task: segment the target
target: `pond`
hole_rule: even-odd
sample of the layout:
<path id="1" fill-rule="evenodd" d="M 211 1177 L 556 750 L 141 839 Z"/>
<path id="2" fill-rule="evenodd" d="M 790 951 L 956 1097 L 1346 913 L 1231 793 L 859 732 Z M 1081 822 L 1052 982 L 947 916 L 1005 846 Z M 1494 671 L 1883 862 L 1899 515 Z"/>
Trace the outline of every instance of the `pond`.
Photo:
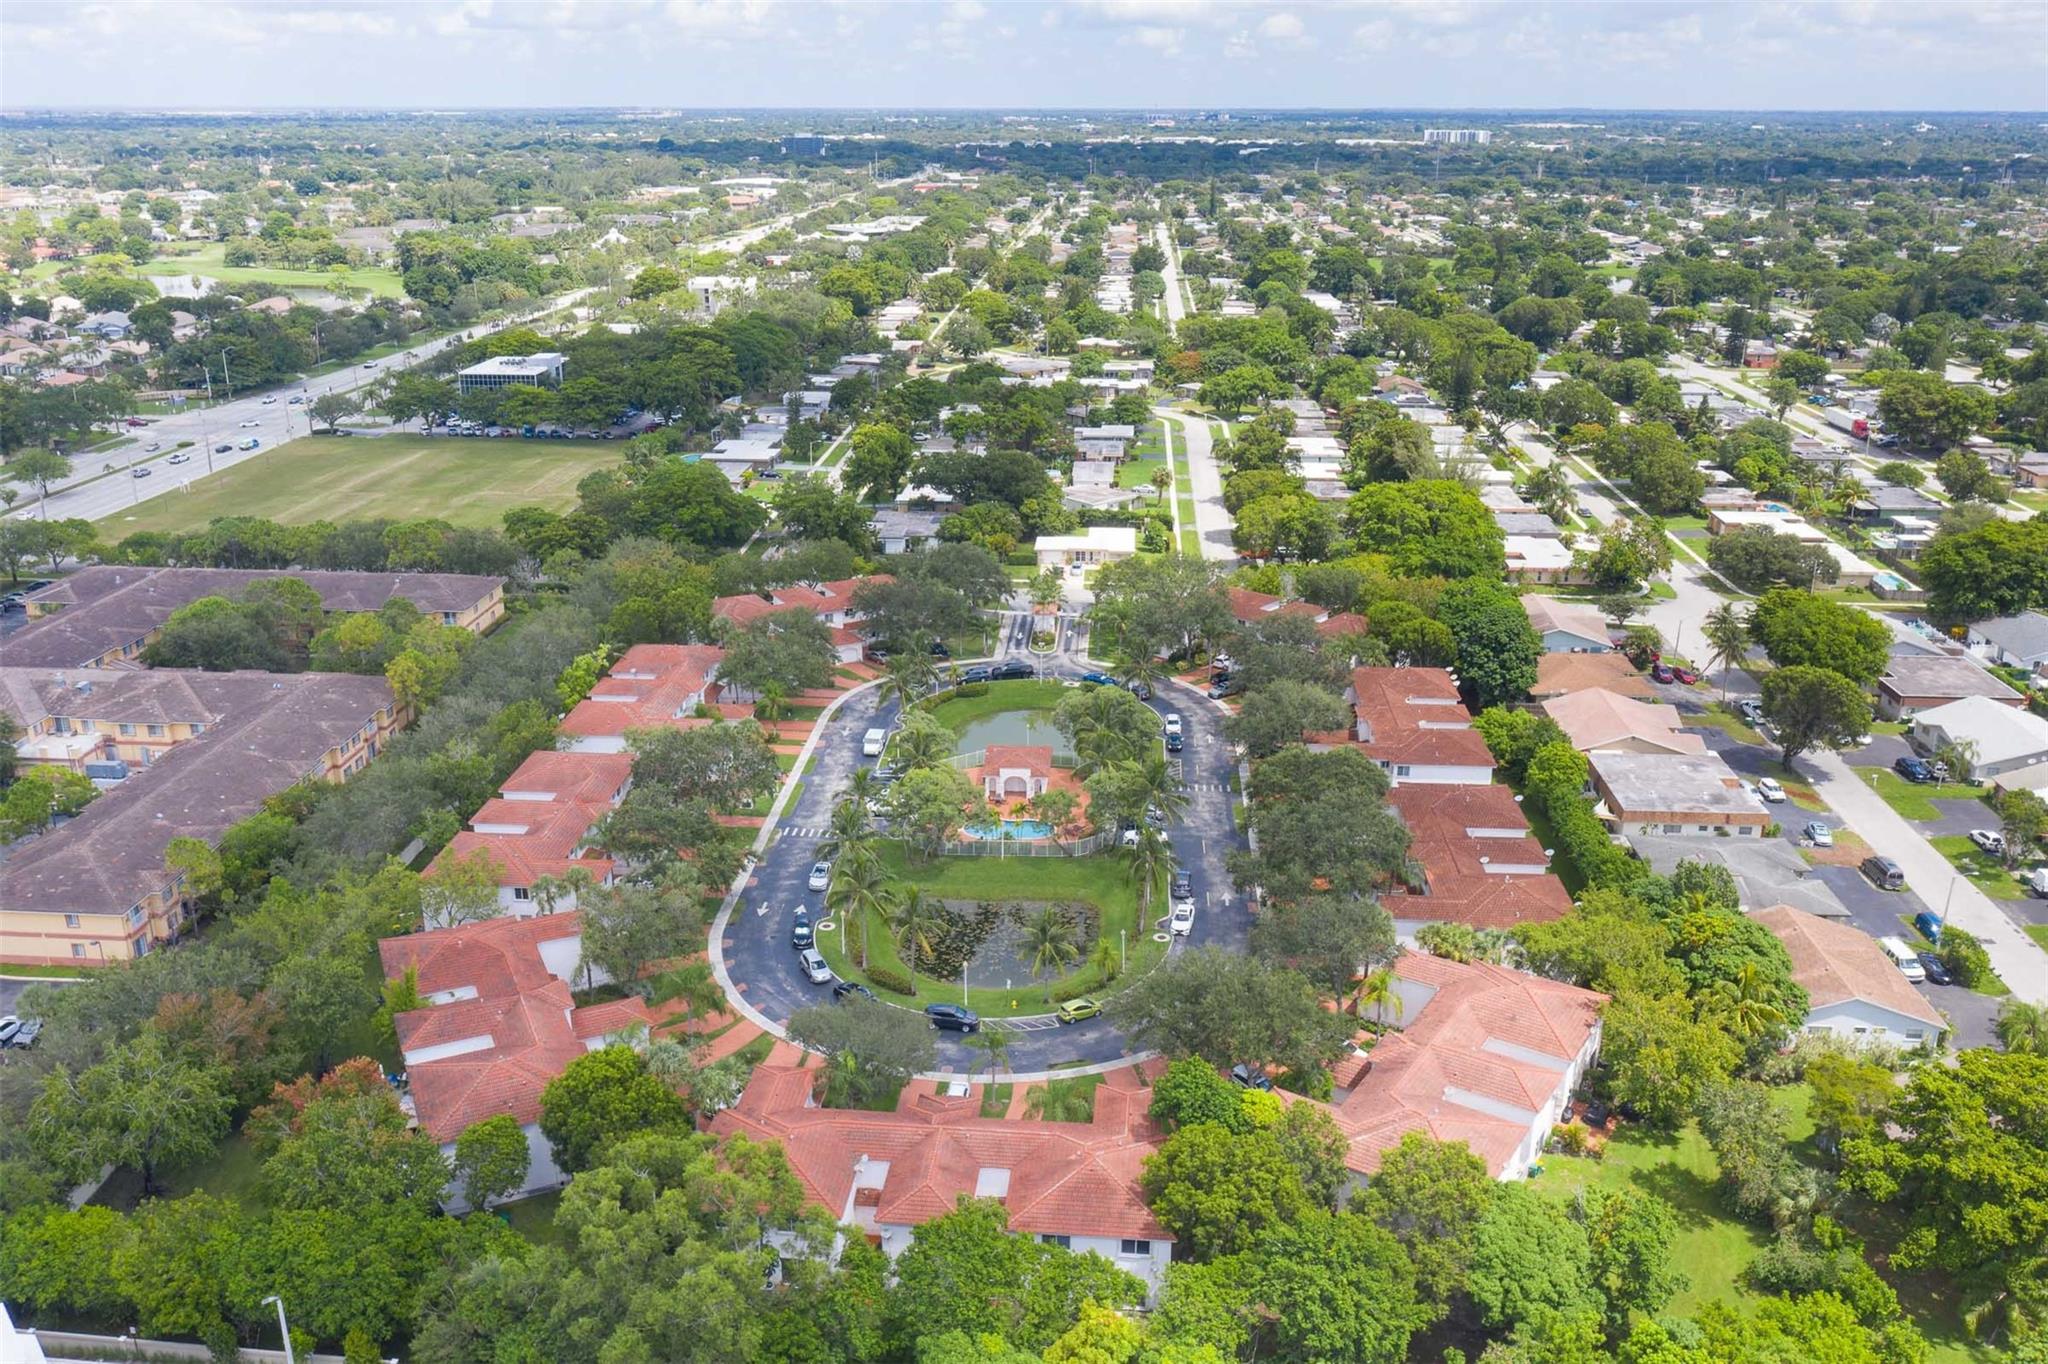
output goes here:
<path id="1" fill-rule="evenodd" d="M 929 978 L 956 983 L 964 978 L 969 986 L 989 988 L 1022 988 L 1031 980 L 1029 925 L 1041 910 L 1050 908 L 1069 925 L 1077 955 L 1059 976 L 1078 968 L 1094 945 L 1099 929 L 1099 913 L 1093 905 L 1067 902 L 982 902 L 942 900 L 946 912 L 930 932 L 931 953 L 918 953 L 917 970 Z"/>
<path id="2" fill-rule="evenodd" d="M 1052 712 L 1044 710 L 1017 710 L 1003 712 L 969 721 L 962 730 L 955 751 L 962 753 L 976 752 L 995 745 L 1031 745 L 1064 749 L 1067 743 L 1054 722 Z"/>

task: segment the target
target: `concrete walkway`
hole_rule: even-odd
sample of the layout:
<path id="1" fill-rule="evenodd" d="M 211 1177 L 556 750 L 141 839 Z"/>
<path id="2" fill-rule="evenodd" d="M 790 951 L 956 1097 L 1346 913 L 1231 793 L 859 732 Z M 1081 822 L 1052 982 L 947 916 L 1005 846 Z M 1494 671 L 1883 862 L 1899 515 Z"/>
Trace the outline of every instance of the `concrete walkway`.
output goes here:
<path id="1" fill-rule="evenodd" d="M 1205 417 L 1165 408 L 1154 408 L 1154 415 L 1177 425 L 1184 443 L 1195 509 L 1196 529 L 1204 560 L 1234 562 L 1237 557 L 1234 541 L 1234 519 L 1224 506 L 1221 471 L 1215 458 L 1210 424 Z"/>
<path id="2" fill-rule="evenodd" d="M 1836 752 L 1818 750 L 1802 756 L 1801 763 L 1820 797 L 1873 847 L 1898 862 L 1913 889 L 1939 914 L 1946 905 L 1946 918 L 1981 939 L 1996 970 L 2017 997 L 2033 1004 L 2048 1004 L 2048 955 L 1997 904 L 1953 868 L 1911 823 L 1890 807 Z"/>

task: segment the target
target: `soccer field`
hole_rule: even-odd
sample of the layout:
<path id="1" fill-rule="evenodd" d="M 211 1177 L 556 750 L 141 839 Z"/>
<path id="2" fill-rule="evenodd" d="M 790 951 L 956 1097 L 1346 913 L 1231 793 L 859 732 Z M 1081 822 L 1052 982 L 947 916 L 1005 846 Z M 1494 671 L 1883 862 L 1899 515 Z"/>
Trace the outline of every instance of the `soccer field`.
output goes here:
<path id="1" fill-rule="evenodd" d="M 109 542 L 143 530 L 175 532 L 202 529 L 215 517 L 246 515 L 292 524 L 329 520 L 440 518 L 457 525 L 498 527 L 504 510 L 531 504 L 566 511 L 576 503 L 575 485 L 590 472 L 619 462 L 622 447 L 616 442 L 400 436 L 367 437 L 304 436 L 215 475 L 196 477 L 185 489 L 168 491 L 128 512 L 99 521 L 95 529 Z M 196 451 L 193 463 L 175 470 L 159 460 L 153 466 L 157 479 L 204 466 Z"/>

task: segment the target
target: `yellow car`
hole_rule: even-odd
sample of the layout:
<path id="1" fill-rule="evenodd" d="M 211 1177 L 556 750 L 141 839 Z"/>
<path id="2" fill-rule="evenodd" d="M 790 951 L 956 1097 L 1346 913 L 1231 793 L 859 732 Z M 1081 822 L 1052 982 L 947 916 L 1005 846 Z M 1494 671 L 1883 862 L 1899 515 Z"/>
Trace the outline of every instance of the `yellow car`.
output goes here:
<path id="1" fill-rule="evenodd" d="M 1060 1023 L 1072 1023 L 1099 1015 L 1103 1009 L 1099 1002 L 1084 997 L 1068 1001 L 1059 1006 L 1056 1016 Z"/>

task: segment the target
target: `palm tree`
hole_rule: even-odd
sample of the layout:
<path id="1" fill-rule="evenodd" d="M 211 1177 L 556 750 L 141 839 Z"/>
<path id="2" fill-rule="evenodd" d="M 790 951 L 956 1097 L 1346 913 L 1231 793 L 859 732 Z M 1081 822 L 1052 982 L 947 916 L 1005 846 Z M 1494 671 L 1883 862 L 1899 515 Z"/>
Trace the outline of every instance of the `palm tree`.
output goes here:
<path id="1" fill-rule="evenodd" d="M 2001 1006 L 1994 1025 L 2001 1045 L 2009 1052 L 2048 1057 L 2048 1006 L 2031 1004 L 2014 997 L 2008 997 Z"/>
<path id="2" fill-rule="evenodd" d="M 883 693 L 896 701 L 900 708 L 907 709 L 929 686 L 936 676 L 936 667 L 929 655 L 920 651 L 891 655 L 883 685 Z"/>
<path id="3" fill-rule="evenodd" d="M 1727 1025 L 1734 1035 L 1747 1042 L 1765 1036 L 1784 1022 L 1784 1011 L 1771 1001 L 1769 990 L 1755 962 L 1745 962 L 1735 977 L 1717 982 L 1713 993 L 1725 1008 Z"/>
<path id="4" fill-rule="evenodd" d="M 1057 975 L 1077 961 L 1081 954 L 1073 924 L 1055 907 L 1050 905 L 1042 907 L 1027 923 L 1023 946 L 1029 952 L 1031 975 L 1035 979 L 1043 975 Z"/>
<path id="5" fill-rule="evenodd" d="M 879 782 L 873 767 L 855 768 L 840 802 L 865 809 L 867 802 L 876 795 Z"/>
<path id="6" fill-rule="evenodd" d="M 1163 501 L 1173 482 L 1173 475 L 1167 467 L 1162 466 L 1154 470 L 1150 478 L 1151 485 L 1154 489 L 1157 500 Z"/>
<path id="7" fill-rule="evenodd" d="M 919 955 L 929 956 L 931 952 L 931 934 L 941 915 L 943 909 L 936 901 L 927 899 L 919 889 L 912 887 L 884 911 L 900 951 L 914 972 Z"/>
<path id="8" fill-rule="evenodd" d="M 1164 753 L 1155 747 L 1141 767 L 1146 799 L 1150 805 L 1157 808 L 1170 821 L 1178 821 L 1188 808 L 1188 798 L 1179 781 L 1167 764 Z"/>
<path id="9" fill-rule="evenodd" d="M 990 1068 L 990 1083 L 994 1084 L 999 1069 L 1006 1066 L 1010 1044 L 1010 1034 L 1007 1029 L 989 1026 L 967 1035 L 964 1039 L 969 1046 L 989 1052 Z"/>
<path id="10" fill-rule="evenodd" d="M 855 849 L 866 846 L 872 838 L 869 813 L 865 802 L 849 796 L 834 806 L 828 826 L 826 844 L 842 856 Z"/>
<path id="11" fill-rule="evenodd" d="M 691 1017 L 703 1017 L 721 1010 L 726 1004 L 726 998 L 708 961 L 696 960 L 673 968 L 658 978 L 658 983 L 670 1001 L 682 1001 Z"/>
<path id="12" fill-rule="evenodd" d="M 1370 973 L 1363 978 L 1356 996 L 1356 1009 L 1362 1015 L 1370 1008 L 1374 1021 L 1383 1027 L 1387 1025 L 1390 1013 L 1394 1022 L 1399 1022 L 1404 1014 L 1405 1002 L 1396 987 L 1394 974 L 1390 968 L 1381 968 Z"/>
<path id="13" fill-rule="evenodd" d="M 1150 689 L 1156 689 L 1166 676 L 1166 670 L 1158 658 L 1148 651 L 1135 655 L 1128 655 L 1117 665 L 1115 676 L 1128 687 L 1134 690 L 1141 686 Z"/>
<path id="14" fill-rule="evenodd" d="M 1032 1089 L 1027 1096 L 1026 1111 L 1033 1119 L 1051 1122 L 1086 1122 L 1093 1114 L 1093 1088 L 1074 1081 L 1054 1081 L 1049 1084 Z"/>
<path id="15" fill-rule="evenodd" d="M 1746 660 L 1749 643 L 1748 629 L 1733 604 L 1724 602 L 1712 610 L 1703 622 L 1703 635 L 1710 651 L 1707 666 L 1721 674 L 1722 696 L 1725 702 L 1727 691 L 1727 674 Z"/>
<path id="16" fill-rule="evenodd" d="M 1148 911 L 1157 882 L 1164 876 L 1170 876 L 1175 863 L 1175 855 L 1171 845 L 1161 831 L 1147 825 L 1142 830 L 1135 846 L 1122 849 L 1122 855 L 1130 866 L 1132 875 L 1137 882 L 1141 901 L 1141 911 Z"/>
<path id="17" fill-rule="evenodd" d="M 899 730 L 893 740 L 895 763 L 905 770 L 933 767 L 943 764 L 948 756 L 952 735 L 935 723 L 930 725 L 912 725 Z"/>
<path id="18" fill-rule="evenodd" d="M 885 872 L 868 845 L 843 850 L 832 871 L 825 898 L 827 909 L 844 920 L 854 917 L 859 923 L 859 965 L 864 971 L 867 966 L 867 925 L 871 914 L 880 913 L 886 918 L 890 900 L 889 884 Z"/>
<path id="19" fill-rule="evenodd" d="M 1122 969 L 1122 959 L 1119 946 L 1105 934 L 1099 936 L 1089 958 L 1090 964 L 1105 984 L 1115 979 Z"/>

